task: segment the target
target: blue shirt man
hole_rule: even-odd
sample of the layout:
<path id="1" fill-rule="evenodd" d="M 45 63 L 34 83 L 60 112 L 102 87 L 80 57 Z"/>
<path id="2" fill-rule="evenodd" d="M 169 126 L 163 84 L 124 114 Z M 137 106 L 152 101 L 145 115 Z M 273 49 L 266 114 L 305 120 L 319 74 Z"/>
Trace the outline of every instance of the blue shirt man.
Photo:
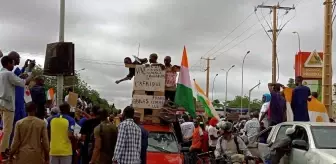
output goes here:
<path id="1" fill-rule="evenodd" d="M 25 104 L 24 97 L 24 88 L 19 86 L 16 86 L 15 89 L 15 110 L 14 125 L 19 120 L 27 116 L 24 105 Z M 24 67 L 21 69 L 17 67 L 14 71 L 14 74 L 18 76 L 22 74 L 25 70 L 25 67 Z"/>
<path id="2" fill-rule="evenodd" d="M 293 90 L 292 95 L 291 107 L 292 107 L 294 117 L 294 121 L 310 121 L 308 109 L 308 102 L 306 102 L 311 100 L 311 93 L 310 89 L 306 86 L 302 86 L 303 78 L 300 76 L 299 75 L 296 79 L 296 83 L 297 87 Z"/>

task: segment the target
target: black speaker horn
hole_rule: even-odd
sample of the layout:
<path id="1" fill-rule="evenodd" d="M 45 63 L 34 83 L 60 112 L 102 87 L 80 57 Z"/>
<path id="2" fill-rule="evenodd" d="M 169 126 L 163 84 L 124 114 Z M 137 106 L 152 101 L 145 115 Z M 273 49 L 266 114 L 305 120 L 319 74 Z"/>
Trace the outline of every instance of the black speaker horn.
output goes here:
<path id="1" fill-rule="evenodd" d="M 43 73 L 44 75 L 53 76 L 61 75 L 68 76 L 73 76 L 75 72 L 74 71 L 74 55 L 75 45 L 71 42 L 57 42 L 53 43 L 47 44 L 45 60 Z"/>

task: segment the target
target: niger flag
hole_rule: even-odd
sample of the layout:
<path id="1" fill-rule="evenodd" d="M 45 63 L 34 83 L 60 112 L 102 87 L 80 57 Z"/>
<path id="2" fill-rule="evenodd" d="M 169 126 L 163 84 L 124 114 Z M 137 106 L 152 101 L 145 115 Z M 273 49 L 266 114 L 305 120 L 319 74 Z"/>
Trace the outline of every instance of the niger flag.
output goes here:
<path id="1" fill-rule="evenodd" d="M 319 101 L 316 98 L 312 97 L 311 101 L 308 101 L 308 110 L 311 123 L 312 122 L 329 122 L 329 119 L 327 111 L 324 105 Z M 293 115 L 291 105 L 290 105 L 292 97 L 292 93 L 293 89 L 291 88 L 287 88 L 287 87 L 283 90 L 285 97 L 286 101 L 287 113 L 287 121 L 293 121 Z"/>
<path id="2" fill-rule="evenodd" d="M 283 89 L 283 92 L 285 96 L 286 104 L 286 111 L 287 121 L 290 122 L 294 120 L 294 117 L 291 106 L 292 93 L 293 89 L 291 88 L 287 88 L 287 87 Z"/>
<path id="3" fill-rule="evenodd" d="M 310 102 L 309 100 L 308 102 L 308 106 L 310 121 L 313 122 L 329 122 L 329 118 L 327 110 L 324 105 L 323 103 L 322 103 L 314 97 L 312 97 Z"/>

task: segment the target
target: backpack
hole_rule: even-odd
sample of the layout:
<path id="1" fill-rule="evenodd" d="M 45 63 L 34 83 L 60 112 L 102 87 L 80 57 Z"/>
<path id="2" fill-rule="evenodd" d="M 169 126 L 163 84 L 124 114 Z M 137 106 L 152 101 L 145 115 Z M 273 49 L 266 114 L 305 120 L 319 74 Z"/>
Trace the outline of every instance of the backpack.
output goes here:
<path id="1" fill-rule="evenodd" d="M 108 153 L 108 154 L 113 156 L 114 152 L 114 148 L 112 151 L 106 149 L 112 148 L 110 147 L 115 147 L 116 143 L 116 140 L 113 143 L 113 141 L 109 144 L 111 145 L 101 144 L 101 151 L 106 152 L 104 153 Z M 88 153 L 89 157 L 92 157 L 93 153 L 93 152 L 95 145 L 94 133 L 90 135 L 90 139 L 89 142 L 90 140 L 88 147 Z M 101 142 L 103 142 L 103 123 L 100 123 L 99 126 L 100 130 L 99 128 L 99 134 L 101 138 Z M 117 138 L 117 136 L 116 134 L 115 139 Z M 109 124 L 111 124 L 110 122 Z"/>
<path id="2" fill-rule="evenodd" d="M 234 140 L 238 154 L 243 154 L 243 153 L 240 149 L 239 147 L 238 138 L 240 136 L 234 135 Z M 222 148 L 221 144 L 222 146 L 222 142 L 223 138 L 220 139 L 220 144 L 221 152 L 223 152 Z"/>

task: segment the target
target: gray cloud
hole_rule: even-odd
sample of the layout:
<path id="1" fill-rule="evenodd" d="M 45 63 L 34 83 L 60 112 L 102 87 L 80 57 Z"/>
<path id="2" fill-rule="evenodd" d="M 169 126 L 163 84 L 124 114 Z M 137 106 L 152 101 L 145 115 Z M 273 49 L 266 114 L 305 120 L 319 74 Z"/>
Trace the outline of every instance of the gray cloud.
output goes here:
<path id="1" fill-rule="evenodd" d="M 254 10 L 254 6 L 260 4 L 262 0 L 243 0 L 239 1 L 227 0 L 200 1 L 188 0 L 159 1 L 153 0 L 133 1 L 129 0 L 121 1 L 102 0 L 98 2 L 86 0 L 72 0 L 66 2 L 66 13 L 65 36 L 66 41 L 73 41 L 76 45 L 76 69 L 87 68 L 79 74 L 86 81 L 104 97 L 109 101 L 114 103 L 121 108 L 129 103 L 132 83 L 128 82 L 117 85 L 113 81 L 123 77 L 128 73 L 128 69 L 120 65 L 124 57 L 137 54 L 138 43 L 141 43 L 140 56 L 146 57 L 153 52 L 158 53 L 161 62 L 166 55 L 172 56 L 173 64 L 180 64 L 183 45 L 187 46 L 192 78 L 196 79 L 205 90 L 205 82 L 204 61 L 199 59 L 215 44 L 226 35 Z M 228 99 L 240 94 L 241 84 L 241 66 L 243 57 L 247 50 L 251 51 L 245 62 L 244 69 L 244 94 L 248 94 L 248 90 L 260 81 L 262 85 L 252 93 L 253 97 L 259 98 L 261 94 L 267 91 L 266 86 L 271 78 L 271 43 L 258 22 L 256 15 L 252 15 L 247 21 L 223 41 L 219 46 L 209 53 L 217 59 L 211 62 L 211 72 L 210 91 L 212 87 L 212 80 L 215 74 L 219 74 L 215 82 L 214 97 L 223 100 L 225 96 L 225 72 L 220 69 L 226 69 L 233 65 L 237 65 L 230 72 L 228 82 Z M 23 58 L 37 58 L 39 63 L 43 64 L 44 55 L 46 44 L 58 40 L 59 21 L 59 1 L 47 0 L 36 0 L 32 2 L 17 0 L 0 1 L 0 42 L 1 48 L 4 52 L 15 50 L 21 52 Z M 286 26 L 281 33 L 278 40 L 278 55 L 280 67 L 279 82 L 287 83 L 288 78 L 294 76 L 294 56 L 298 49 L 297 37 L 291 31 L 298 31 L 301 36 L 301 47 L 302 51 L 323 51 L 323 6 L 321 1 L 303 0 L 297 7 L 296 16 Z M 285 0 L 283 5 L 290 6 L 299 2 L 299 0 L 289 1 Z M 284 17 L 284 23 L 296 14 L 293 11 Z M 231 41 L 255 23 L 258 23 L 235 40 Z M 269 0 L 267 4 L 276 4 L 277 0 Z M 240 42 L 257 31 L 261 31 L 244 41 Z M 221 48 L 217 54 L 212 53 Z"/>

